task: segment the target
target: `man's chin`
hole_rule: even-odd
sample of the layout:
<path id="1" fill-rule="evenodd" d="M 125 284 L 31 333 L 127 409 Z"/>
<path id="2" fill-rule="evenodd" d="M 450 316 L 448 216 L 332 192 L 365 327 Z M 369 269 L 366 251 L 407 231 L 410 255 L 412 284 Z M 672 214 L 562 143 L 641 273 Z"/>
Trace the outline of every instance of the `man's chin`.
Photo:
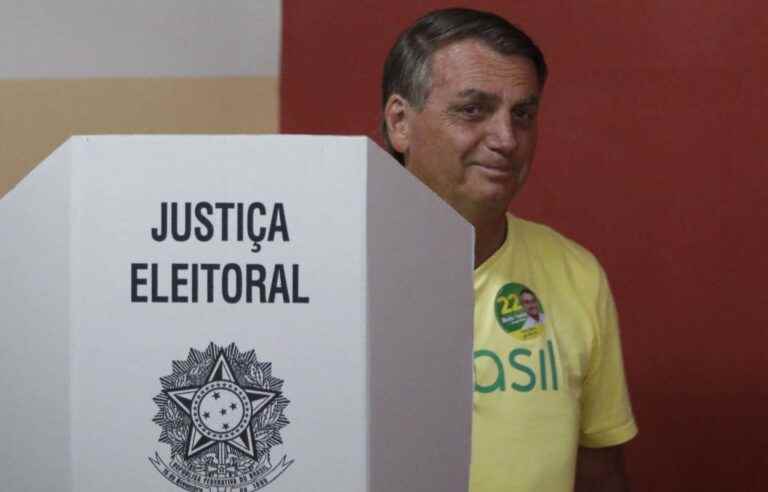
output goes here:
<path id="1" fill-rule="evenodd" d="M 479 203 L 485 204 L 490 208 L 495 209 L 501 207 L 506 208 L 517 193 L 518 189 L 517 181 L 514 179 L 504 183 L 494 182 L 489 182 L 484 184 L 477 192 L 476 198 Z"/>
<path id="2" fill-rule="evenodd" d="M 508 188 L 506 191 L 485 189 L 480 192 L 475 193 L 468 199 L 462 200 L 462 207 L 454 207 L 466 218 L 471 221 L 482 219 L 487 220 L 505 214 L 512 198 Z"/>

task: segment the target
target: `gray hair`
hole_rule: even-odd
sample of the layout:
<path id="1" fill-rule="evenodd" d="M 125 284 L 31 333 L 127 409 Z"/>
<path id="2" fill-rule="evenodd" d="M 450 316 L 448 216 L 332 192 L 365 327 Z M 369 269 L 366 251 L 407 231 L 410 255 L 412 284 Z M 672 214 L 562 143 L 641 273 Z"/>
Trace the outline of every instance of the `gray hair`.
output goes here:
<path id="1" fill-rule="evenodd" d="M 452 8 L 432 12 L 420 18 L 410 27 L 401 33 L 388 55 L 384 65 L 382 84 L 382 114 L 391 95 L 398 94 L 418 110 L 422 109 L 431 88 L 431 63 L 433 54 L 442 47 L 461 40 L 474 39 L 482 41 L 495 51 L 506 56 L 518 55 L 530 60 L 535 68 L 540 88 L 544 86 L 547 76 L 547 66 L 542 52 L 527 34 L 503 18 L 492 13 L 460 8 Z M 381 130 L 387 149 L 401 164 L 405 165 L 404 155 L 392 147 L 385 118 L 382 115 Z"/>

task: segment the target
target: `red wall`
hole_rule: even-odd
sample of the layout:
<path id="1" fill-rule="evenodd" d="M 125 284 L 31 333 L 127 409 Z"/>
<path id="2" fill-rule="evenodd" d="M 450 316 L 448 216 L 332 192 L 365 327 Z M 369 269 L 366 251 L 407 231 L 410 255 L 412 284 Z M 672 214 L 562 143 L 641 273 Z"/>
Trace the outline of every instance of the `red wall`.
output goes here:
<path id="1" fill-rule="evenodd" d="M 626 364 L 641 433 L 628 448 L 628 467 L 636 490 L 768 490 L 759 485 L 768 464 L 768 394 L 766 354 L 768 343 L 768 287 L 762 286 L 768 273 L 768 159 L 762 133 L 768 130 L 766 87 L 768 83 L 768 4 L 756 1 L 706 2 L 687 0 L 553 2 L 542 0 L 472 2 L 472 7 L 492 9 L 524 27 L 545 51 L 552 72 L 544 96 L 538 156 L 531 180 L 513 207 L 518 214 L 548 223 L 595 251 L 609 273 L 621 315 Z M 436 1 L 386 2 L 377 1 L 315 2 L 284 0 L 281 130 L 288 133 L 375 134 L 378 122 L 381 63 L 399 31 L 427 10 L 447 5 Z"/>

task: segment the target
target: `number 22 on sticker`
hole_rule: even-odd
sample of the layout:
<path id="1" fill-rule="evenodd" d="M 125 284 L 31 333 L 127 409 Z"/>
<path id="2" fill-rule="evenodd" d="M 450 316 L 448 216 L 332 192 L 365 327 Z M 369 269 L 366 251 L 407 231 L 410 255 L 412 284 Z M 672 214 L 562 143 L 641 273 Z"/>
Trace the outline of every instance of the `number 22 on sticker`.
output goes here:
<path id="1" fill-rule="evenodd" d="M 507 315 L 512 313 L 518 311 L 522 310 L 518 295 L 514 293 L 511 293 L 505 296 L 498 296 L 496 302 L 501 304 L 501 308 L 500 313 L 503 315 Z"/>

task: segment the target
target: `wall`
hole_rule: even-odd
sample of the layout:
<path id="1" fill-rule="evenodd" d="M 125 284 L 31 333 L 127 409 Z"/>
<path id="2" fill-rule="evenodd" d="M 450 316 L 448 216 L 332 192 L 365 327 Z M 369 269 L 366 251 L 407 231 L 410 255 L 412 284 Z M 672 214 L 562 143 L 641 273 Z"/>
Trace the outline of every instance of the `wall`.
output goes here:
<path id="1" fill-rule="evenodd" d="M 278 126 L 278 77 L 281 16 L 281 0 L 211 2 L 204 0 L 158 0 L 142 2 L 125 2 L 117 0 L 72 0 L 67 2 L 33 1 L 0 3 L 0 175 L 0 197 L 71 134 L 128 133 L 276 133 Z"/>
<path id="2" fill-rule="evenodd" d="M 767 165 L 760 134 L 768 127 L 766 111 L 768 6 L 744 0 L 736 3 L 650 0 L 630 2 L 472 1 L 472 7 L 493 9 L 524 27 L 544 49 L 551 67 L 541 118 L 539 153 L 529 185 L 512 207 L 518 214 L 550 224 L 594 250 L 608 271 L 621 313 L 627 370 L 641 433 L 628 448 L 628 465 L 636 490 L 758 490 L 768 447 L 768 387 L 762 379 L 766 372 L 768 290 L 762 285 L 768 266 L 764 249 L 768 241 Z M 419 14 L 447 4 L 435 1 L 383 2 L 360 0 L 335 3 L 332 12 L 324 2 L 287 1 L 284 6 L 281 130 L 288 133 L 377 134 L 381 64 L 396 35 Z"/>

